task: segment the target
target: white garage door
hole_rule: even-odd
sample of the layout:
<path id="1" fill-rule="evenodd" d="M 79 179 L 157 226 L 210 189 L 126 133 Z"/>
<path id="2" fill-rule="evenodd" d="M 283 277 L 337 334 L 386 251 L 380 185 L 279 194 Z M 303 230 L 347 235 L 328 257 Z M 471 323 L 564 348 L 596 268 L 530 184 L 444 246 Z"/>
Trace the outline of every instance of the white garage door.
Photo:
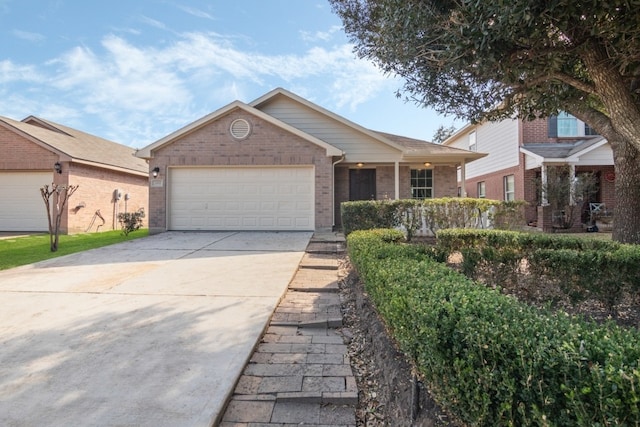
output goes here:
<path id="1" fill-rule="evenodd" d="M 52 172 L 0 172 L 0 231 L 48 231 L 48 222 L 43 200 L 39 189 L 46 184 L 51 184 Z"/>
<path id="2" fill-rule="evenodd" d="M 174 230 L 314 230 L 314 167 L 216 167 L 214 168 L 171 168 L 169 179 L 169 229 Z"/>

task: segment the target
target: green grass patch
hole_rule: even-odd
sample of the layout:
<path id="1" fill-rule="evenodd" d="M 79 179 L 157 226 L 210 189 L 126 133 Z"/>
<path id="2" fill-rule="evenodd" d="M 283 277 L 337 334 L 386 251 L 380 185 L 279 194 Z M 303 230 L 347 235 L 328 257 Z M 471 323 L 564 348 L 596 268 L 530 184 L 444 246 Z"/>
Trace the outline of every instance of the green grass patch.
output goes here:
<path id="1" fill-rule="evenodd" d="M 55 253 L 50 251 L 50 234 L 41 234 L 0 240 L 0 271 L 15 267 L 100 247 L 148 236 L 148 229 L 143 229 L 124 237 L 120 230 L 85 234 L 60 235 L 58 249 Z"/>

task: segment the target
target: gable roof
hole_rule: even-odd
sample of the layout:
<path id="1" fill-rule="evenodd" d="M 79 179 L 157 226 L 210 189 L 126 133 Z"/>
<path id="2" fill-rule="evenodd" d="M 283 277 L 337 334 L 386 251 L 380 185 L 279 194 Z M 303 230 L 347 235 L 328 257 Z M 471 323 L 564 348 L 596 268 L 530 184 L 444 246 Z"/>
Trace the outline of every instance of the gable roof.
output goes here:
<path id="1" fill-rule="evenodd" d="M 368 129 L 316 104 L 310 101 L 282 88 L 277 88 L 250 103 L 253 107 L 258 108 L 268 103 L 278 97 L 285 97 L 295 101 L 352 129 L 366 135 L 379 142 L 400 151 L 404 160 L 410 161 L 412 160 L 419 161 L 417 158 L 429 157 L 430 161 L 439 162 L 452 162 L 454 159 L 459 160 L 471 161 L 486 156 L 486 154 L 435 144 L 431 142 Z"/>
<path id="2" fill-rule="evenodd" d="M 277 88 L 250 103 L 251 106 L 258 108 L 279 96 L 283 96 L 293 100 L 317 112 L 343 124 L 351 128 L 367 135 L 385 144 L 398 150 L 403 151 L 404 147 L 396 143 L 385 137 L 380 133 L 368 129 L 320 106 L 285 89 L 281 88 Z"/>
<path id="3" fill-rule="evenodd" d="M 335 147 L 325 142 L 271 116 L 251 106 L 240 101 L 235 101 L 195 121 L 149 145 L 139 150 L 136 154 L 139 158 L 152 158 L 152 151 L 172 143 L 179 138 L 199 129 L 233 111 L 239 109 L 258 117 L 268 122 L 300 137 L 316 145 L 325 149 L 327 156 L 338 156 L 342 155 L 342 151 Z"/>
<path id="4" fill-rule="evenodd" d="M 142 175 L 148 175 L 148 166 L 145 161 L 135 157 L 135 149 L 96 136 L 34 116 L 30 116 L 21 121 L 15 120 L 0 116 L 0 125 L 25 137 L 40 146 L 58 154 L 62 160 L 93 165 L 99 167 Z"/>
<path id="5" fill-rule="evenodd" d="M 563 143 L 528 143 L 521 146 L 519 151 L 535 158 L 540 162 L 575 162 L 579 161 L 579 157 L 607 143 L 606 139 L 602 137 L 594 137 L 573 142 Z"/>
<path id="6" fill-rule="evenodd" d="M 304 139 L 325 149 L 327 156 L 341 156 L 345 154 L 341 149 L 313 135 L 263 111 L 262 107 L 279 97 L 285 97 L 298 103 L 322 115 L 338 122 L 376 141 L 394 149 L 401 153 L 403 160 L 421 162 L 426 156 L 432 162 L 472 161 L 487 155 L 466 150 L 444 146 L 426 141 L 370 130 L 282 88 L 277 88 L 248 104 L 239 101 L 235 101 L 185 126 L 149 145 L 139 150 L 136 154 L 139 157 L 147 159 L 153 157 L 153 151 L 169 144 L 186 135 L 199 129 L 233 111 L 239 109 L 256 116 L 272 124 L 299 136 Z"/>

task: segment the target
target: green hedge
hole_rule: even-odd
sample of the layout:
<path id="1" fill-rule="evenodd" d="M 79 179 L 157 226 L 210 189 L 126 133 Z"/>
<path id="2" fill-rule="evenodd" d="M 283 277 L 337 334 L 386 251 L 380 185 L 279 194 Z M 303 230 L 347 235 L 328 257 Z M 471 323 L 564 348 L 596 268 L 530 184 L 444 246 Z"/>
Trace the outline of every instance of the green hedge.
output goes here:
<path id="1" fill-rule="evenodd" d="M 395 200 L 342 202 L 341 207 L 341 216 L 343 231 L 346 236 L 356 230 L 365 230 L 379 228 L 403 227 L 409 241 L 414 233 L 424 225 L 435 235 L 435 230 L 454 227 L 465 228 L 472 228 L 480 226 L 482 217 L 488 217 L 498 228 L 510 228 L 522 226 L 524 222 L 523 208 L 525 203 L 521 201 L 511 202 L 506 202 L 495 200 L 471 198 L 439 198 L 419 200 L 411 199 Z"/>
<path id="2" fill-rule="evenodd" d="M 352 262 L 364 282 L 367 291 L 403 351 L 410 357 L 440 403 L 467 424 L 479 426 L 518 426 L 541 425 L 575 426 L 640 425 L 640 333 L 610 324 L 600 326 L 564 315 L 542 312 L 474 282 L 433 259 L 427 248 L 382 239 L 389 231 L 357 231 L 348 236 L 348 251 Z"/>
<path id="3" fill-rule="evenodd" d="M 611 314 L 616 314 L 616 307 L 621 301 L 625 293 L 636 293 L 640 288 L 640 246 L 624 245 L 612 241 L 543 234 L 493 230 L 463 230 L 449 229 L 437 231 L 438 249 L 446 255 L 459 251 L 462 255 L 462 272 L 469 277 L 477 278 L 487 270 L 493 272 L 493 276 L 485 278 L 490 286 L 501 286 L 517 284 L 523 273 L 520 268 L 522 260 L 527 260 L 528 269 L 526 273 L 527 280 L 533 283 L 544 281 L 553 284 L 574 302 L 584 301 L 588 298 L 595 298 L 604 304 Z"/>

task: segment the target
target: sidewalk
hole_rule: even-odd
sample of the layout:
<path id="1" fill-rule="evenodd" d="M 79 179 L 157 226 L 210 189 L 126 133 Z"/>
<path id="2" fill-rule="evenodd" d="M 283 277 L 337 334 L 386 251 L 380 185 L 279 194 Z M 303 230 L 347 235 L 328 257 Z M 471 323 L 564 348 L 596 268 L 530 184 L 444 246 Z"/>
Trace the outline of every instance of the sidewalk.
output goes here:
<path id="1" fill-rule="evenodd" d="M 342 326 L 338 280 L 338 258 L 344 250 L 344 237 L 336 233 L 315 233 L 284 297 L 276 309 L 266 332 L 240 378 L 222 418 L 221 427 L 258 427 L 303 425 L 308 426 L 339 427 L 356 426 L 355 409 L 358 399 L 358 393 L 347 353 L 347 348 L 338 329 Z"/>

